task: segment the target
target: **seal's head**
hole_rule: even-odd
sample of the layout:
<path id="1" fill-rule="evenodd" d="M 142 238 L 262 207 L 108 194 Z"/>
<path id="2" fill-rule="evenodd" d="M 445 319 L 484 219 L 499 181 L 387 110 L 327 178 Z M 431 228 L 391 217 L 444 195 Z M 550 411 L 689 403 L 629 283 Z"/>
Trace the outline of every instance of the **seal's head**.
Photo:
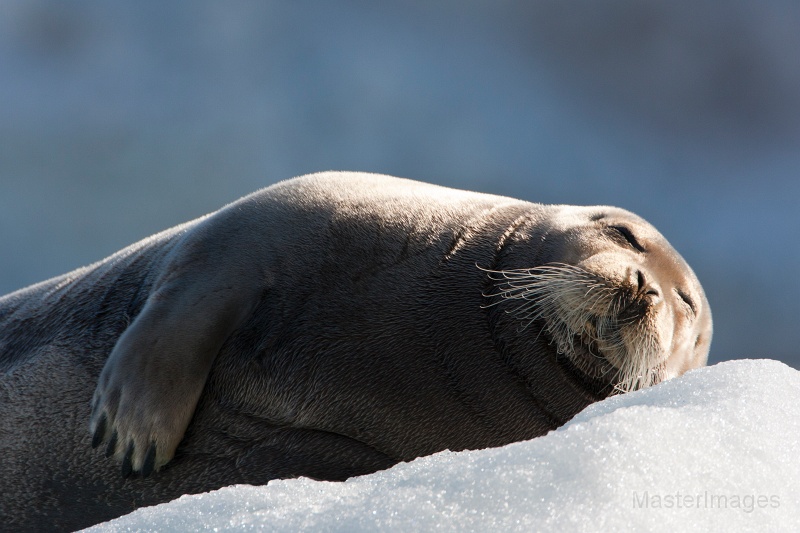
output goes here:
<path id="1" fill-rule="evenodd" d="M 522 260 L 533 266 L 507 267 L 508 260 L 499 269 L 488 272 L 492 282 L 491 305 L 502 305 L 518 322 L 520 330 L 530 329 L 538 336 L 543 336 L 580 371 L 594 379 L 608 380 L 617 392 L 641 389 L 706 364 L 712 333 L 712 318 L 704 292 L 691 268 L 654 227 L 634 214 L 618 208 L 553 206 L 555 212 L 544 225 L 535 221 L 521 228 L 514 239 L 516 251 L 508 256 L 515 262 Z M 528 255 L 517 252 L 527 247 Z"/>

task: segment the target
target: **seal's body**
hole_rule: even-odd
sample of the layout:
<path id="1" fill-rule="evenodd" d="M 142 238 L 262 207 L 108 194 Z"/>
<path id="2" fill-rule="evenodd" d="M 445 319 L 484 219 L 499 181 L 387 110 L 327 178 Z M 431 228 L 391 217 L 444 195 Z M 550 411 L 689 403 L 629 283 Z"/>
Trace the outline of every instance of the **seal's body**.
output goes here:
<path id="1" fill-rule="evenodd" d="M 263 484 L 272 479 L 301 476 L 338 481 L 438 451 L 483 448 L 536 437 L 566 422 L 584 407 L 616 391 L 640 388 L 705 364 L 711 336 L 711 317 L 702 288 L 686 264 L 652 226 L 626 211 L 608 207 L 546 206 L 370 174 L 324 173 L 286 181 L 248 196 L 210 215 L 153 236 L 91 266 L 0 298 L 0 500 L 5 528 L 74 529 L 101 522 L 143 506 L 237 483 Z"/>

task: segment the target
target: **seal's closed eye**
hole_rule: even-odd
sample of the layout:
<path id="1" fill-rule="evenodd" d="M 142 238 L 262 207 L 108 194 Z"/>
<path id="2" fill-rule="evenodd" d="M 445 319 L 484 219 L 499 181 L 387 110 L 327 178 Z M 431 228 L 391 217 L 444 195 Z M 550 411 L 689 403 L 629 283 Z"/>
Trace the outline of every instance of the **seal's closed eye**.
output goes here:
<path id="1" fill-rule="evenodd" d="M 693 315 L 696 315 L 697 312 L 696 305 L 689 295 L 686 294 L 683 290 L 679 289 L 675 289 L 676 294 L 680 297 L 683 302 L 689 307 Z"/>
<path id="2" fill-rule="evenodd" d="M 613 230 L 624 238 L 627 243 L 635 249 L 640 252 L 646 252 L 645 248 L 641 245 L 634 235 L 630 229 L 625 226 L 617 225 L 613 225 L 608 227 Z"/>

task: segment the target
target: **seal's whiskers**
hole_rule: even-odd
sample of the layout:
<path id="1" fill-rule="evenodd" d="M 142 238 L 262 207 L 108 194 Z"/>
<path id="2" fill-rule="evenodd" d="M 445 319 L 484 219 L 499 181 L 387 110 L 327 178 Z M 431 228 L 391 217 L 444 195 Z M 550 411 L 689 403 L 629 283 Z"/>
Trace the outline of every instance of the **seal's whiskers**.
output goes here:
<path id="1" fill-rule="evenodd" d="M 485 270 L 493 283 L 492 291 L 483 295 L 490 300 L 486 307 L 507 303 L 513 303 L 506 311 L 520 321 L 519 332 L 523 331 L 536 321 L 542 319 L 546 329 L 559 352 L 573 359 L 578 358 L 576 343 L 581 343 L 592 356 L 606 359 L 616 370 L 613 381 L 615 392 L 626 392 L 643 388 L 662 381 L 665 371 L 660 343 L 646 307 L 643 315 L 627 315 L 626 309 L 635 302 L 636 297 L 631 289 L 588 270 L 568 264 L 552 263 L 531 269 Z"/>

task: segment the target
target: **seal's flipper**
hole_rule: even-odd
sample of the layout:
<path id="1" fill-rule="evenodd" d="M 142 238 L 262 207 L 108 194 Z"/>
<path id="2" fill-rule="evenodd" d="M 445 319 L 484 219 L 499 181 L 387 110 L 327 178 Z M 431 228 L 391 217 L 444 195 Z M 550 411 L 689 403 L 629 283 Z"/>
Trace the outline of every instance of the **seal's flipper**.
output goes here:
<path id="1" fill-rule="evenodd" d="M 232 259 L 231 242 L 221 247 L 202 230 L 202 237 L 178 244 L 167 264 L 166 273 L 156 284 L 141 312 L 119 338 L 103 368 L 92 401 L 91 429 L 94 448 L 109 439 L 106 453 L 122 462 L 123 475 L 139 472 L 145 476 L 157 470 L 171 459 L 192 417 L 214 359 L 227 338 L 251 312 L 263 291 L 254 262 Z"/>

